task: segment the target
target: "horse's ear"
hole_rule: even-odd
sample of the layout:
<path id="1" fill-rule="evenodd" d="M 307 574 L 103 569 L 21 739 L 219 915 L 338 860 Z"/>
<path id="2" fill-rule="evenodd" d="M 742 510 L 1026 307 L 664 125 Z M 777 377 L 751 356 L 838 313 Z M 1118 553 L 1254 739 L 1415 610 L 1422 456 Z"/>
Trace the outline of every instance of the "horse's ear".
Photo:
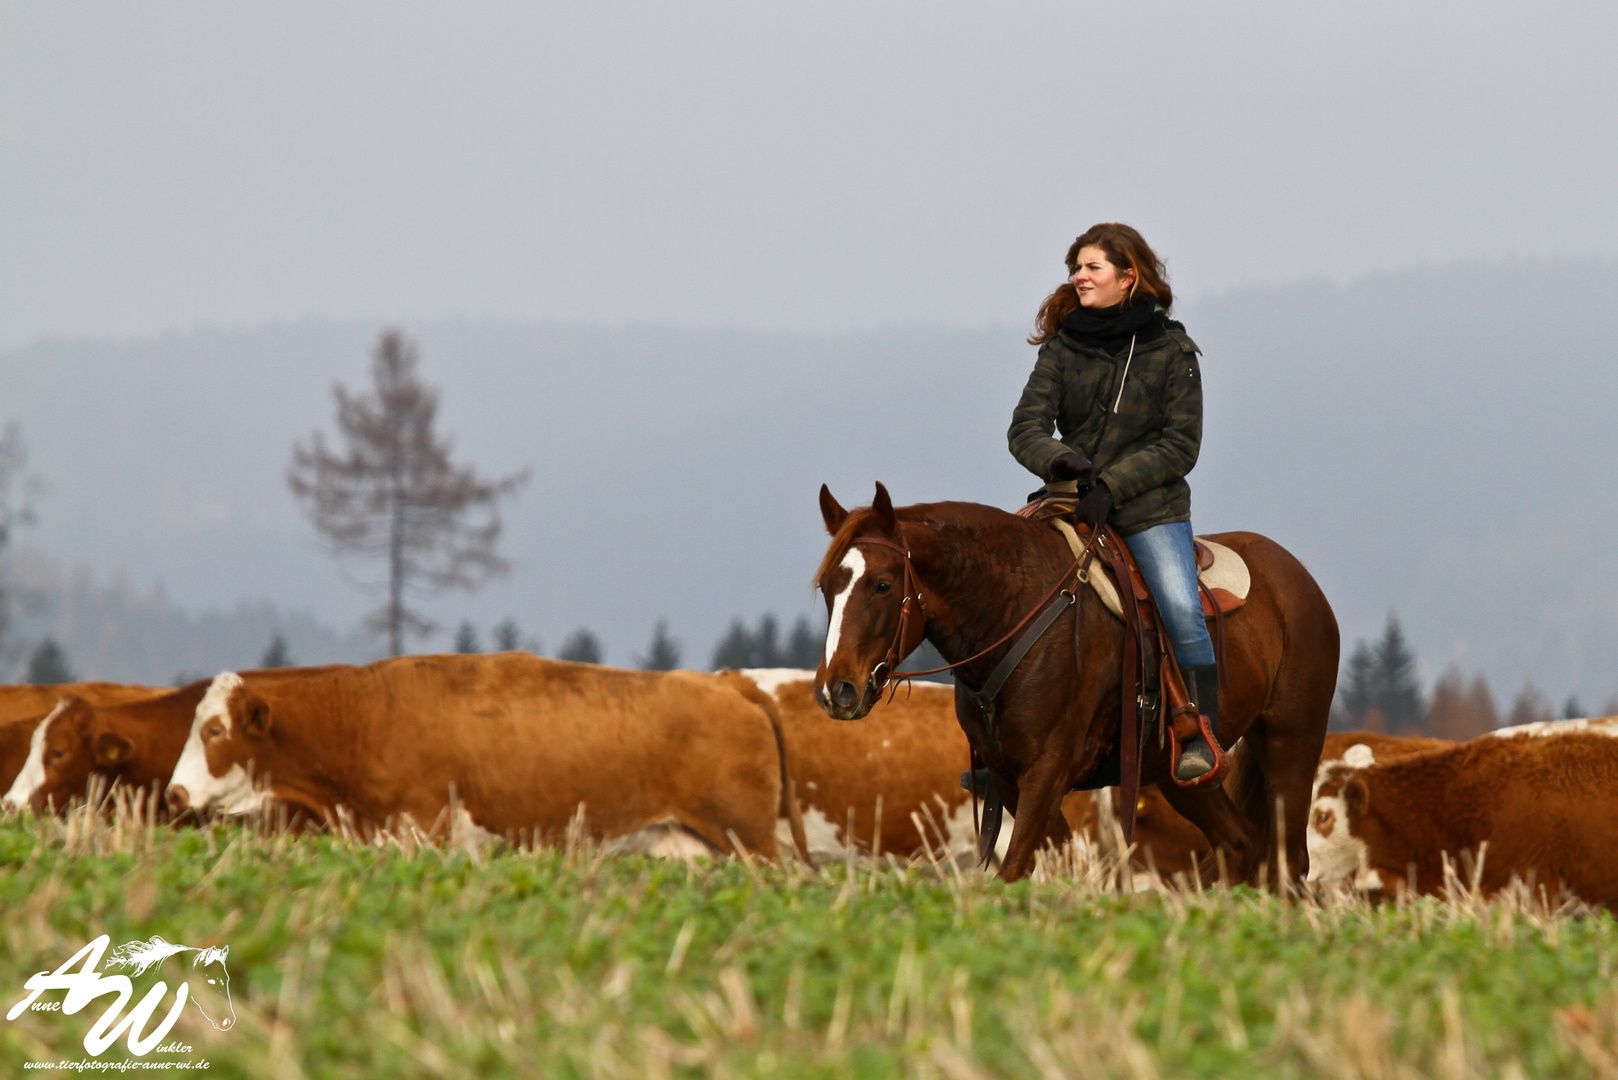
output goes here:
<path id="1" fill-rule="evenodd" d="M 252 694 L 243 703 L 243 728 L 249 735 L 261 737 L 267 733 L 272 724 L 269 706 L 262 698 Z"/>
<path id="2" fill-rule="evenodd" d="M 823 517 L 828 533 L 835 536 L 848 517 L 848 512 L 837 501 L 831 493 L 827 485 L 823 483 L 819 495 L 819 502 Z"/>
<path id="3" fill-rule="evenodd" d="M 113 766 L 128 759 L 133 745 L 128 739 L 114 732 L 104 731 L 97 736 L 94 745 L 94 757 L 97 764 L 103 766 Z"/>
<path id="4" fill-rule="evenodd" d="M 875 486 L 875 494 L 872 505 L 874 516 L 880 531 L 895 535 L 898 531 L 898 522 L 889 493 L 883 484 L 879 480 Z"/>

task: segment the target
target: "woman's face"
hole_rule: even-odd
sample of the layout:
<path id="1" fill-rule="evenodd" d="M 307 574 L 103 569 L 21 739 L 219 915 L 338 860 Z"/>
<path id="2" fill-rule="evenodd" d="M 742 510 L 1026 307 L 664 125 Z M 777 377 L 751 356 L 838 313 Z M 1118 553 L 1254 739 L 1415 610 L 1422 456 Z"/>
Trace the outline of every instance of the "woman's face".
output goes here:
<path id="1" fill-rule="evenodd" d="M 1135 272 L 1129 268 L 1120 272 L 1109 260 L 1101 246 L 1091 245 L 1080 249 L 1077 266 L 1071 280 L 1077 291 L 1080 305 L 1087 308 L 1108 308 L 1123 302 L 1135 280 Z"/>

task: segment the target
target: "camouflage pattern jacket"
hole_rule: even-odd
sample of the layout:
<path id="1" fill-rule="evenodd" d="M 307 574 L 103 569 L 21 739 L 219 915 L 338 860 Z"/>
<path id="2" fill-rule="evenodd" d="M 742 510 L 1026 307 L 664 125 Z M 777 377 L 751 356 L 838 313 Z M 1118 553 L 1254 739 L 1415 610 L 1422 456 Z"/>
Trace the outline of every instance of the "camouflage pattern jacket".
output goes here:
<path id="1" fill-rule="evenodd" d="M 1134 342 L 1132 357 L 1127 342 L 1114 355 L 1095 345 L 1081 344 L 1063 330 L 1042 344 L 1033 370 L 1014 413 L 1008 436 L 1011 452 L 1022 465 L 1046 481 L 1051 479 L 1049 468 L 1054 458 L 1073 449 L 1087 456 L 1095 468 L 1079 480 L 1080 488 L 1099 479 L 1107 485 L 1116 503 L 1109 521 L 1124 534 L 1190 518 L 1190 488 L 1185 478 L 1198 460 L 1202 427 L 1202 392 L 1197 347 L 1180 324 L 1169 319 L 1154 340 Z"/>

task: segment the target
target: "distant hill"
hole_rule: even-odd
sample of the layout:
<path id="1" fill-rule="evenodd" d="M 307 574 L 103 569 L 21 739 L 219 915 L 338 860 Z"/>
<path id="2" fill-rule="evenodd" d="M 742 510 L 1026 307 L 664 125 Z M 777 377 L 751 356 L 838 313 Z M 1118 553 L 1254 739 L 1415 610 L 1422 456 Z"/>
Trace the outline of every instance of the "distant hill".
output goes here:
<path id="1" fill-rule="evenodd" d="M 22 635 L 34 641 L 47 634 L 60 644 L 76 676 L 162 686 L 258 665 L 275 633 L 284 636 L 293 663 L 367 662 L 380 655 L 375 642 L 358 633 L 338 634 L 307 612 L 287 612 L 264 600 L 239 600 L 229 608 L 190 612 L 171 604 L 158 587 L 139 593 L 121 571 L 100 580 L 87 566 L 65 574 L 37 553 L 25 549 L 19 562 L 22 576 L 39 601 L 38 608 L 23 620 Z"/>
<path id="2" fill-rule="evenodd" d="M 1529 677 L 1555 699 L 1607 700 L 1618 687 L 1618 458 L 1607 452 L 1610 404 L 1618 394 L 1618 267 L 1599 263 L 1517 263 L 1406 270 L 1344 286 L 1314 281 L 1184 302 L 1181 316 L 1203 349 L 1208 432 L 1193 483 L 1198 530 L 1252 529 L 1273 535 L 1308 563 L 1334 603 L 1348 647 L 1377 633 L 1395 608 L 1430 681 L 1448 661 L 1487 676 L 1503 699 Z M 426 605 L 447 629 L 421 648 L 444 648 L 461 618 L 485 628 L 508 615 L 552 647 L 583 625 L 605 640 L 608 663 L 631 663 L 664 617 L 690 659 L 705 656 L 733 618 L 820 616 L 807 579 L 825 543 L 814 494 L 824 480 L 847 505 L 867 501 L 878 478 L 903 502 L 957 497 L 1014 508 L 1035 483 L 1005 452 L 1004 429 L 1034 356 L 1021 325 L 958 331 L 921 326 L 816 334 L 663 326 L 441 321 L 403 327 L 420 341 L 425 377 L 444 388 L 443 421 L 465 456 L 493 474 L 532 464 L 535 477 L 508 512 L 504 545 L 515 572 L 475 596 L 448 594 Z M 291 442 L 331 423 L 331 381 L 362 382 L 378 323 L 312 321 L 128 342 L 44 342 L 0 356 L 0 418 L 20 421 L 49 491 L 28 541 L 64 564 L 123 570 L 138 597 L 160 584 L 174 611 L 295 610 L 349 633 L 373 600 L 324 555 L 287 495 L 283 475 Z M 237 650 L 262 651 L 253 628 Z"/>

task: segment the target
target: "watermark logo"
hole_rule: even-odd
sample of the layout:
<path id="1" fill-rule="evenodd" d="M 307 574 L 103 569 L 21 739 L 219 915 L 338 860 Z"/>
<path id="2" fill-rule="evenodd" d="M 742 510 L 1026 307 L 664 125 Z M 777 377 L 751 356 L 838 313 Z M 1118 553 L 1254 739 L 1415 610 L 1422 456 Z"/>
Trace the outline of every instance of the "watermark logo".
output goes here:
<path id="1" fill-rule="evenodd" d="M 10 1022 L 27 1010 L 74 1015 L 99 998 L 117 995 L 84 1038 L 85 1051 L 97 1057 L 127 1032 L 129 1052 L 142 1058 L 157 1046 L 177 1022 L 189 998 L 213 1028 L 228 1032 L 236 1023 L 226 967 L 229 946 L 202 948 L 173 944 L 157 936 L 144 941 L 126 942 L 107 955 L 110 936 L 101 934 L 52 972 L 38 972 L 23 984 L 31 993 L 13 1006 L 5 1017 Z M 97 973 L 105 954 L 105 970 L 129 969 L 138 977 L 150 970 L 159 970 L 171 958 L 178 958 L 177 964 L 188 969 L 177 984 L 173 1003 L 162 1022 L 148 1032 L 147 1026 L 168 990 L 168 982 L 159 979 L 126 1016 L 123 1011 L 134 995 L 134 985 L 129 975 Z M 62 1001 L 40 1001 L 41 994 L 49 990 L 67 991 Z M 78 971 L 69 970 L 83 961 Z"/>

